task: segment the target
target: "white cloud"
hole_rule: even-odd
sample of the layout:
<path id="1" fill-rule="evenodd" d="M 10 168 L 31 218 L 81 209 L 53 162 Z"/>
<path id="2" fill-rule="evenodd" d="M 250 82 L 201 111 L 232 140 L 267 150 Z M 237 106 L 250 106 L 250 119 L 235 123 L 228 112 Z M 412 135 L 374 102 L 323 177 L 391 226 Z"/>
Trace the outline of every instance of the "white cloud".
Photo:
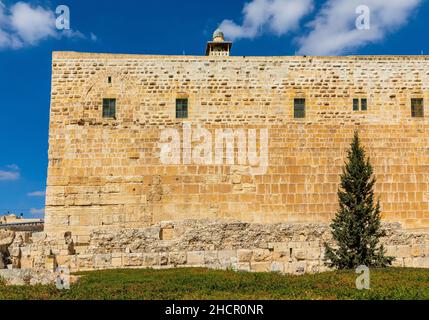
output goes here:
<path id="1" fill-rule="evenodd" d="M 27 196 L 32 197 L 44 197 L 46 195 L 45 191 L 34 191 L 36 192 L 31 192 L 27 194 Z"/>
<path id="2" fill-rule="evenodd" d="M 13 164 L 5 166 L 9 169 L 17 171 L 20 170 L 19 166 L 15 164 Z"/>
<path id="3" fill-rule="evenodd" d="M 300 46 L 299 53 L 309 55 L 336 55 L 345 53 L 368 44 L 383 40 L 388 33 L 396 30 L 406 24 L 412 14 L 423 0 L 328 0 L 324 5 L 313 21 L 308 25 L 311 29 L 308 35 L 298 38 L 297 41 Z M 370 10 L 370 29 L 366 30 L 359 30 L 356 26 L 356 20 L 358 16 L 355 9 L 362 4 L 368 6 Z"/>
<path id="4" fill-rule="evenodd" d="M 10 171 L 0 170 L 0 181 L 15 181 L 19 179 L 20 177 L 20 172 L 18 171 Z"/>
<path id="5" fill-rule="evenodd" d="M 9 8 L 2 4 L 0 6 L 0 50 L 5 49 L 18 49 L 23 47 L 36 45 L 42 41 L 50 38 L 59 39 L 63 37 L 78 39 L 86 39 L 87 37 L 79 31 L 71 30 L 67 30 L 61 31 L 56 29 L 56 14 L 50 9 L 24 2 L 17 2 Z"/>
<path id="6" fill-rule="evenodd" d="M 16 164 L 6 165 L 7 170 L 0 170 L 0 181 L 14 181 L 19 180 L 20 176 L 20 171 L 19 167 Z"/>
<path id="7" fill-rule="evenodd" d="M 95 36 L 95 34 L 91 32 L 90 35 L 91 40 L 94 42 L 98 41 L 98 38 L 96 34 Z"/>
<path id="8" fill-rule="evenodd" d="M 246 3 L 243 9 L 243 22 L 241 26 L 230 20 L 224 20 L 219 27 L 225 34 L 227 38 L 233 39 L 246 38 L 254 38 L 266 31 L 271 32 L 277 35 L 283 35 L 297 28 L 301 19 L 313 10 L 313 0 L 253 0 L 249 3 Z"/>
<path id="9" fill-rule="evenodd" d="M 41 215 L 45 214 L 45 210 L 44 208 L 40 209 L 33 208 L 31 209 L 30 210 L 30 214 L 35 215 Z"/>
<path id="10" fill-rule="evenodd" d="M 41 40 L 51 37 L 58 37 L 55 25 L 56 18 L 53 12 L 48 9 L 45 9 L 39 6 L 35 7 L 22 2 L 18 2 L 10 8 L 10 23 L 11 29 L 15 31 L 16 36 L 20 38 L 22 42 L 31 45 L 37 44 Z"/>

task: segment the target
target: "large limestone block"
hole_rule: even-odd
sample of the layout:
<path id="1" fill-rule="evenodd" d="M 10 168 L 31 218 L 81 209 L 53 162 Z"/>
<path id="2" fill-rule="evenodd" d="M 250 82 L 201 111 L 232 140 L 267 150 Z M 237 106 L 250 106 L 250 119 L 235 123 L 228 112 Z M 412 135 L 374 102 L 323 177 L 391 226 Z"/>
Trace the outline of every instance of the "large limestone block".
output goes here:
<path id="1" fill-rule="evenodd" d="M 233 265 L 233 270 L 239 272 L 249 272 L 251 271 L 251 267 L 250 262 L 238 262 L 234 264 Z"/>
<path id="2" fill-rule="evenodd" d="M 111 267 L 112 263 L 112 255 L 110 254 L 96 254 L 94 258 L 94 264 L 95 268 L 100 269 L 108 268 Z"/>
<path id="3" fill-rule="evenodd" d="M 204 266 L 205 262 L 205 255 L 204 251 L 192 251 L 187 253 L 187 265 L 194 266 Z"/>
<path id="4" fill-rule="evenodd" d="M 239 263 L 246 262 L 250 262 L 252 260 L 253 252 L 252 250 L 238 250 L 237 253 L 238 261 Z"/>
<path id="5" fill-rule="evenodd" d="M 429 268 L 429 257 L 417 257 L 413 259 L 413 263 L 412 267 L 417 268 Z"/>
<path id="6" fill-rule="evenodd" d="M 301 275 L 307 272 L 307 263 L 304 261 L 299 261 L 297 262 L 293 262 L 285 264 L 285 272 L 290 274 Z"/>
<path id="7" fill-rule="evenodd" d="M 204 254 L 204 264 L 207 265 L 212 266 L 217 265 L 219 264 L 218 253 L 217 251 L 205 251 Z"/>
<path id="8" fill-rule="evenodd" d="M 124 254 L 124 266 L 127 267 L 139 267 L 143 266 L 143 254 L 139 253 L 126 253 L 128 254 Z"/>
<path id="9" fill-rule="evenodd" d="M 251 262 L 250 267 L 251 265 L 251 271 L 254 272 L 270 272 L 271 270 L 271 262 Z"/>
<path id="10" fill-rule="evenodd" d="M 123 254 L 121 253 L 112 253 L 111 267 L 116 268 L 123 267 Z"/>
<path id="11" fill-rule="evenodd" d="M 231 263 L 237 259 L 237 250 L 220 250 L 222 251 L 218 251 L 218 259 L 220 264 L 225 265 L 231 265 Z"/>
<path id="12" fill-rule="evenodd" d="M 275 272 L 284 273 L 285 271 L 285 267 L 284 262 L 283 262 L 276 261 L 271 263 L 271 272 Z"/>
<path id="13" fill-rule="evenodd" d="M 89 270 L 94 269 L 94 256 L 90 254 L 87 254 L 83 255 L 78 255 L 77 258 L 77 265 L 80 271 L 81 270 Z"/>
<path id="14" fill-rule="evenodd" d="M 12 231 L 0 230 L 0 248 L 5 248 L 12 244 L 15 238 L 15 232 Z"/>
<path id="15" fill-rule="evenodd" d="M 176 266 L 181 265 L 185 265 L 187 262 L 187 254 L 184 252 L 170 252 L 169 255 L 169 264 Z"/>
<path id="16" fill-rule="evenodd" d="M 271 260 L 272 259 L 272 255 L 270 251 L 267 249 L 256 249 L 258 250 L 253 250 L 253 255 L 252 257 L 254 262 L 266 262 Z"/>
<path id="17" fill-rule="evenodd" d="M 160 265 L 160 254 L 158 253 L 147 253 L 143 254 L 143 260 L 144 266 L 149 267 Z"/>
<path id="18" fill-rule="evenodd" d="M 395 255 L 399 258 L 403 258 L 410 257 L 411 255 L 411 246 L 409 245 L 398 245 L 397 250 L 397 254 Z"/>

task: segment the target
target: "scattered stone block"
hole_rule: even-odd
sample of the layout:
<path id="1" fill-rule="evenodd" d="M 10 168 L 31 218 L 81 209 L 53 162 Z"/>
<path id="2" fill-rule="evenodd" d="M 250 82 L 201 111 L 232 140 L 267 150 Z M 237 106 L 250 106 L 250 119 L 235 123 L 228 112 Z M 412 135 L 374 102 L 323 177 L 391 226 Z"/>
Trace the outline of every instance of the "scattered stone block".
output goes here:
<path id="1" fill-rule="evenodd" d="M 95 268 L 98 269 L 110 268 L 112 261 L 112 255 L 110 254 L 96 254 L 94 258 L 95 264 Z"/>
<path id="2" fill-rule="evenodd" d="M 170 252 L 169 255 L 169 264 L 174 265 L 172 266 L 185 265 L 187 262 L 187 256 L 185 252 Z"/>
<path id="3" fill-rule="evenodd" d="M 402 258 L 410 257 L 411 255 L 411 246 L 409 245 L 398 245 L 397 248 L 397 257 Z"/>
<path id="4" fill-rule="evenodd" d="M 140 253 L 131 253 L 127 254 L 124 254 L 124 266 L 127 267 L 141 267 L 143 264 L 143 255 Z"/>
<path id="5" fill-rule="evenodd" d="M 254 272 L 270 272 L 271 270 L 271 263 L 269 262 L 251 262 L 251 271 Z"/>
<path id="6" fill-rule="evenodd" d="M 123 267 L 123 254 L 121 253 L 112 253 L 111 265 L 114 269 L 115 268 Z"/>
<path id="7" fill-rule="evenodd" d="M 160 254 L 158 253 L 144 253 L 143 256 L 143 263 L 145 267 L 153 267 L 159 265 L 160 265 Z"/>
<path id="8" fill-rule="evenodd" d="M 265 262 L 271 260 L 272 254 L 271 256 L 271 252 L 267 249 L 256 249 L 258 250 L 253 250 L 253 261 L 258 262 Z"/>
<path id="9" fill-rule="evenodd" d="M 241 272 L 250 272 L 251 270 L 250 262 L 240 262 L 232 265 L 232 267 L 234 271 Z"/>
<path id="10" fill-rule="evenodd" d="M 238 250 L 237 253 L 238 261 L 239 263 L 244 262 L 250 262 L 252 260 L 253 252 L 252 250 Z"/>
<path id="11" fill-rule="evenodd" d="M 191 266 L 204 266 L 205 259 L 204 256 L 205 255 L 203 251 L 196 251 L 192 252 L 188 252 L 187 255 L 187 264 Z"/>

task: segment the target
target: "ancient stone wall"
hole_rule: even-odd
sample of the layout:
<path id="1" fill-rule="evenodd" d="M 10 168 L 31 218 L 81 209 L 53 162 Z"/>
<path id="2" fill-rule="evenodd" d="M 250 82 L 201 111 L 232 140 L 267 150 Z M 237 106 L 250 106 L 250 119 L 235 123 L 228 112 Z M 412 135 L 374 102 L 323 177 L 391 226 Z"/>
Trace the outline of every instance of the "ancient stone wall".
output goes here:
<path id="1" fill-rule="evenodd" d="M 321 223 L 300 224 L 257 224 L 234 221 L 196 220 L 165 222 L 144 228 L 123 230 L 96 230 L 91 233 L 88 246 L 80 246 L 66 239 L 62 241 L 49 239 L 45 233 L 36 233 L 11 245 L 10 250 L 14 263 L 11 268 L 55 270 L 59 266 L 74 271 L 120 268 L 155 268 L 204 267 L 216 269 L 258 272 L 277 272 L 295 274 L 313 273 L 327 271 L 324 261 L 324 242 L 332 243 L 329 225 Z M 421 268 L 429 268 L 429 233 L 404 231 L 399 224 L 390 223 L 382 225 L 388 233 L 380 242 L 385 246 L 388 256 L 396 257 L 393 266 Z"/>
<path id="2" fill-rule="evenodd" d="M 53 55 L 51 112 L 49 146 L 49 164 L 45 229 L 49 236 L 60 238 L 70 230 L 75 243 L 88 245 L 90 232 L 97 229 L 139 228 L 170 220 L 195 219 L 233 219 L 255 223 L 328 222 L 337 209 L 337 191 L 341 170 L 354 130 L 359 130 L 373 164 L 377 178 L 376 193 L 380 196 L 384 221 L 402 222 L 405 228 L 425 228 L 429 226 L 429 145 L 428 118 L 411 118 L 411 98 L 425 98 L 425 114 L 429 116 L 429 56 L 298 57 L 205 57 L 117 55 L 58 52 Z M 182 129 L 184 123 L 202 126 L 214 134 L 218 128 L 268 130 L 269 165 L 266 174 L 249 176 L 247 165 L 165 165 L 160 162 L 160 132 L 166 128 Z M 189 98 L 189 118 L 185 120 L 175 119 L 175 99 L 181 97 Z M 102 119 L 102 98 L 116 98 L 116 119 Z M 296 120 L 293 115 L 294 98 L 306 98 L 306 118 Z M 368 98 L 368 111 L 353 111 L 353 98 Z"/>

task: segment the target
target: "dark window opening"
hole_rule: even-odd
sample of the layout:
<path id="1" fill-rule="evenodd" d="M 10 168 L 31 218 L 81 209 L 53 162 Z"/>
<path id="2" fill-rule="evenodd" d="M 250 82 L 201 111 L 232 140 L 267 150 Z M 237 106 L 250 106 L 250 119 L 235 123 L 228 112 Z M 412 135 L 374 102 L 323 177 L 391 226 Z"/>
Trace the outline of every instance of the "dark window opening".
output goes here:
<path id="1" fill-rule="evenodd" d="M 415 98 L 411 99 L 411 109 L 412 117 L 424 117 L 424 110 L 423 99 L 421 98 Z"/>
<path id="2" fill-rule="evenodd" d="M 368 107 L 367 99 L 365 98 L 361 98 L 363 99 L 353 99 L 353 111 L 359 111 L 359 110 L 363 111 L 367 111 Z"/>
<path id="3" fill-rule="evenodd" d="M 108 83 L 111 84 L 112 82 L 112 78 L 110 75 L 108 78 Z"/>
<path id="4" fill-rule="evenodd" d="M 103 99 L 103 118 L 116 118 L 116 99 Z"/>
<path id="5" fill-rule="evenodd" d="M 294 99 L 294 118 L 305 118 L 305 99 L 299 98 L 301 99 Z"/>
<path id="6" fill-rule="evenodd" d="M 355 111 L 359 111 L 359 99 L 353 99 L 353 110 Z"/>
<path id="7" fill-rule="evenodd" d="M 361 99 L 361 109 L 362 111 L 366 111 L 367 109 L 367 99 Z"/>
<path id="8" fill-rule="evenodd" d="M 176 118 L 180 119 L 187 118 L 188 118 L 188 99 L 176 99 Z"/>

